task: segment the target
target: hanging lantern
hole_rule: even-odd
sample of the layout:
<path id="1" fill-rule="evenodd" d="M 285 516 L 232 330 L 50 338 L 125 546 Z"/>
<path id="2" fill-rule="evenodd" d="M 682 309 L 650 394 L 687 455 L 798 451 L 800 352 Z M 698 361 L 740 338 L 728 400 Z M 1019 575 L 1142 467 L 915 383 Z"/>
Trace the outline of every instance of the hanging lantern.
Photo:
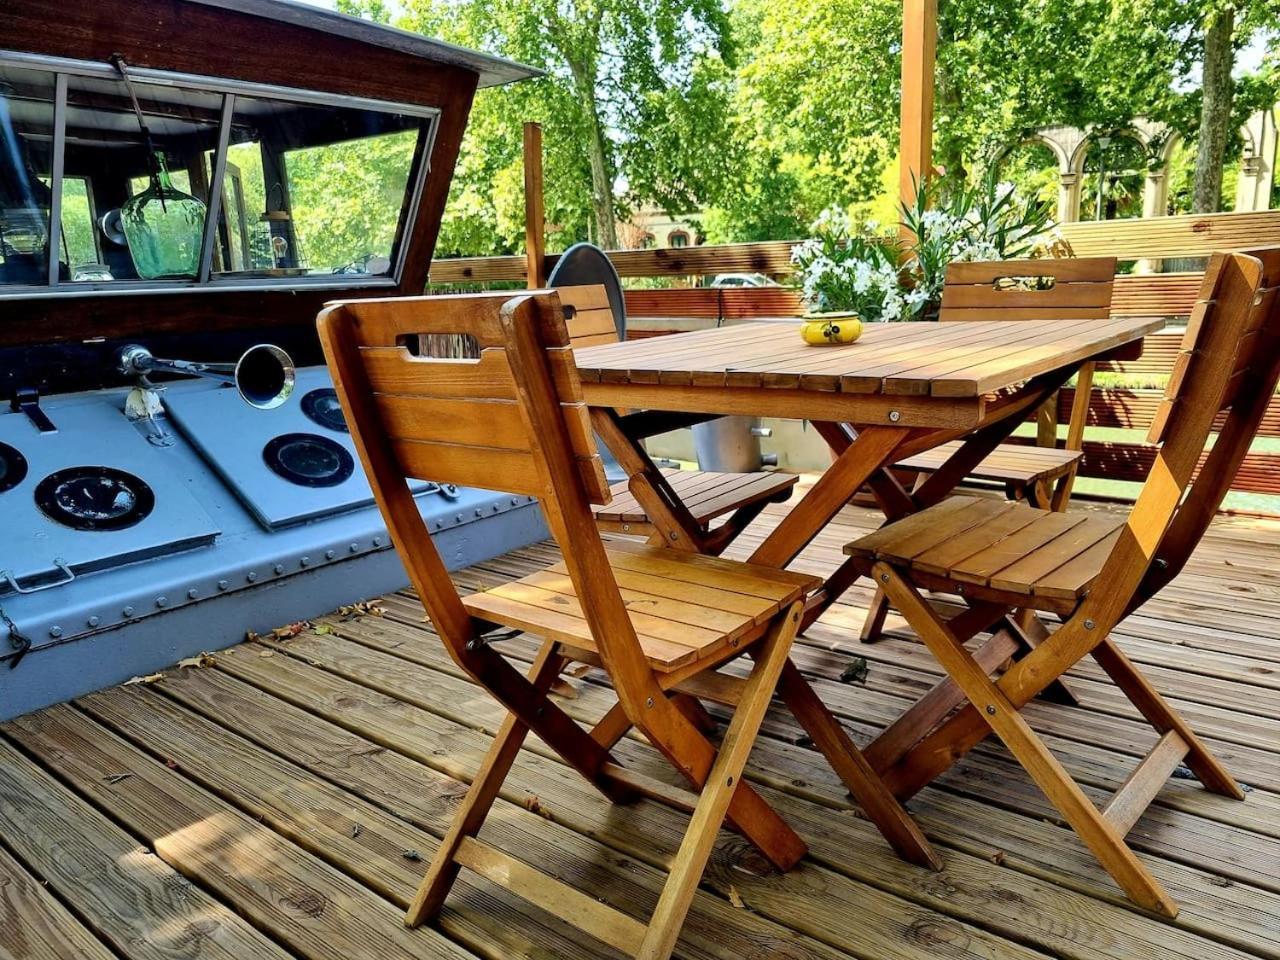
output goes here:
<path id="1" fill-rule="evenodd" d="M 275 275 L 298 275 L 306 272 L 307 264 L 297 237 L 295 226 L 291 213 L 286 209 L 283 186 L 277 182 L 267 191 L 267 208 L 259 218 L 256 228 L 255 247 L 266 262 L 262 265 Z M 272 195 L 278 193 L 280 197 L 272 209 Z"/>

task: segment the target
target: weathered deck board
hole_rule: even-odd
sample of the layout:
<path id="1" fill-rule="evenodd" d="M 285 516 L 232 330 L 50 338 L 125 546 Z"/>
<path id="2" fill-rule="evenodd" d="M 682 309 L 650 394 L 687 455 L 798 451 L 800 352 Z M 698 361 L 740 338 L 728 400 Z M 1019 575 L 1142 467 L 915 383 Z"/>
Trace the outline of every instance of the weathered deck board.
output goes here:
<path id="1" fill-rule="evenodd" d="M 332 618 L 290 640 L 248 644 L 217 655 L 214 667 L 171 671 L 158 683 L 117 688 L 13 722 L 0 735 L 0 957 L 304 957 L 382 960 L 399 956 L 610 956 L 608 951 L 493 886 L 465 875 L 436 929 L 404 931 L 398 916 L 426 863 L 404 857 L 407 849 L 429 858 L 502 716 L 496 704 L 459 674 L 408 595 L 384 600 L 385 617 Z M 1135 827 L 1130 840 L 1184 908 L 1175 923 L 1149 918 L 1128 903 L 998 744 L 980 746 L 910 806 L 947 861 L 944 874 L 924 872 L 894 857 L 784 711 L 770 713 L 748 773 L 811 845 L 811 856 L 788 876 L 770 875 L 739 836 L 723 832 L 677 950 L 681 957 L 896 958 L 957 957 L 1280 958 L 1280 529 L 1280 523 L 1223 517 L 1177 582 L 1127 623 L 1120 641 L 1252 791 L 1244 805 L 1213 796 L 1175 777 Z M 521 754 L 484 837 L 636 917 L 651 909 L 684 827 L 684 815 L 647 800 L 618 811 L 535 740 Z M 857 586 L 795 645 L 796 660 L 855 738 L 863 743 L 941 675 L 930 656 L 893 616 L 885 642 L 863 647 L 855 639 L 869 591 Z M 1120 783 L 1154 737 L 1095 667 L 1074 670 L 1080 708 L 1034 703 L 1026 715 L 1095 800 Z M 879 523 L 874 514 L 850 508 L 801 555 L 795 567 L 824 573 L 848 540 Z M 458 574 L 469 587 L 522 576 L 559 558 L 540 544 Z M 584 721 L 599 717 L 614 701 L 600 673 L 570 679 L 564 708 Z M 670 781 L 670 771 L 630 737 L 616 751 L 623 762 Z M 747 554 L 786 506 L 770 508 L 732 551 Z M 871 663 L 866 685 L 840 681 L 853 654 Z M 531 659 L 533 643 L 519 637 L 504 646 L 517 661 Z"/>

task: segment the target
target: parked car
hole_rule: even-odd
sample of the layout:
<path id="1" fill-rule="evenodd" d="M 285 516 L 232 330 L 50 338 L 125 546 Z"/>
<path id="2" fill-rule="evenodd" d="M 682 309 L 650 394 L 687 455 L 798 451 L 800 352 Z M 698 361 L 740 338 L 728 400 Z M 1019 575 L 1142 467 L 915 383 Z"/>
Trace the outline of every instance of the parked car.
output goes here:
<path id="1" fill-rule="evenodd" d="M 753 287 L 774 286 L 779 285 L 761 273 L 731 273 L 717 275 L 711 280 L 710 287 Z"/>

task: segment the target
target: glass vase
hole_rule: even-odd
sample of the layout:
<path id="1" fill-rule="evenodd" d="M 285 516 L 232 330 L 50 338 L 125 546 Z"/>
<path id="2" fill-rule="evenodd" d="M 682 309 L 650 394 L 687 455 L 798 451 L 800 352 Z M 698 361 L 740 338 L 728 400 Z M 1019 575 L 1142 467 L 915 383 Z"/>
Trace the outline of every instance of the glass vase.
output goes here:
<path id="1" fill-rule="evenodd" d="M 157 152 L 155 156 L 156 170 L 147 189 L 129 199 L 121 208 L 122 226 L 137 274 L 141 279 L 197 278 L 207 208 L 202 201 L 180 190 L 173 185 L 162 155 Z"/>

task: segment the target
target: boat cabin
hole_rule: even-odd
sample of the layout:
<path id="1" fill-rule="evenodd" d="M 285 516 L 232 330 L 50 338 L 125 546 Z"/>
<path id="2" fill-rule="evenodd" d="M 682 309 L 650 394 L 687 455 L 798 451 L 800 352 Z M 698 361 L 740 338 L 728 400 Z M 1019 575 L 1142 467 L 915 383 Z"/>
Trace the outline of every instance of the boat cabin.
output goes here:
<path id="1" fill-rule="evenodd" d="M 313 320 L 328 299 L 422 292 L 474 91 L 533 75 L 526 67 L 365 21 L 283 0 L 105 0 L 90 5 L 15 0 L 0 13 L 0 435 L 0 719 L 147 672 L 180 658 L 399 587 L 406 581 L 357 460 L 319 352 Z M 530 499 L 422 483 L 417 500 L 458 566 L 543 536 L 542 521 Z M 245 351 L 267 341 L 285 351 Z"/>

